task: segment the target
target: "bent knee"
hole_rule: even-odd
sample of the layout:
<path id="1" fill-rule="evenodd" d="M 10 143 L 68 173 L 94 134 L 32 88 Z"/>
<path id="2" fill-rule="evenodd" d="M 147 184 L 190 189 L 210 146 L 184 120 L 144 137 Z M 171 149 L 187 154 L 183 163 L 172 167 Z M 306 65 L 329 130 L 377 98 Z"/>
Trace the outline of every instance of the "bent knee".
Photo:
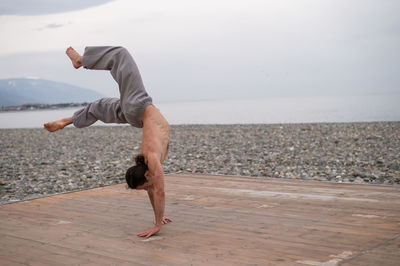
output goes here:
<path id="1" fill-rule="evenodd" d="M 125 47 L 121 46 L 120 45 L 117 49 L 118 53 L 125 54 L 129 54 L 129 52 Z"/>

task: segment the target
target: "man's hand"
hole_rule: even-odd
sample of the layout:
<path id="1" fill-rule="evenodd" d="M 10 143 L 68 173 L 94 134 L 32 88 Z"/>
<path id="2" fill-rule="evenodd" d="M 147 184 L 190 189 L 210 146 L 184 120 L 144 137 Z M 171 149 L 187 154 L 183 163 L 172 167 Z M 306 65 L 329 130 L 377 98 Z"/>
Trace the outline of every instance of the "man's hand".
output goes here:
<path id="1" fill-rule="evenodd" d="M 160 225 L 155 225 L 154 227 L 149 230 L 142 233 L 138 234 L 139 237 L 145 237 L 147 238 L 155 234 L 160 231 L 161 227 Z"/>
<path id="2" fill-rule="evenodd" d="M 172 219 L 169 218 L 164 216 L 162 219 L 162 221 L 161 221 L 163 225 L 168 223 L 173 221 L 172 220 Z M 154 221 L 154 224 L 156 224 L 156 221 Z"/>

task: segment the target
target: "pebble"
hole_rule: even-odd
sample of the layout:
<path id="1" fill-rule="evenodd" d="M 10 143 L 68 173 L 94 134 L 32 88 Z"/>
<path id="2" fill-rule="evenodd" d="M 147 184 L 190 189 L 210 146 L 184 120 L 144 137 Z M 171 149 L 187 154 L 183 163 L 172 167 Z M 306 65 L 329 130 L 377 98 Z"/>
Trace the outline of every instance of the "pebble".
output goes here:
<path id="1" fill-rule="evenodd" d="M 379 122 L 375 123 L 328 123 L 306 124 L 238 125 L 172 125 L 169 153 L 163 165 L 166 174 L 179 172 L 188 173 L 234 175 L 239 175 L 263 178 L 280 178 L 350 183 L 400 185 L 400 122 Z M 42 129 L 0 129 L 0 204 L 35 197 L 65 192 L 99 187 L 114 184 L 125 183 L 125 170 L 133 165 L 133 158 L 139 151 L 141 140 L 141 130 L 128 126 L 99 126 L 80 129 L 69 127 L 55 133 L 50 133 Z"/>

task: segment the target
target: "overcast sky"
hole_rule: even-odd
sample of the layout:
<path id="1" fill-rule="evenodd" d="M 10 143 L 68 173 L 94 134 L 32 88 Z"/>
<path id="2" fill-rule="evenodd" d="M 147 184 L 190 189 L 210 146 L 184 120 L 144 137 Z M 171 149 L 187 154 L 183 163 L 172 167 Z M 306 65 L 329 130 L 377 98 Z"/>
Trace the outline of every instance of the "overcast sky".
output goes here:
<path id="1" fill-rule="evenodd" d="M 156 102 L 215 99 L 254 98 L 277 96 L 360 94 L 400 92 L 400 0 L 240 0 L 150 0 L 146 1 L 122 0 L 61 1 L 57 0 L 2 0 L 0 4 L 0 78 L 23 77 L 36 77 L 65 82 L 95 90 L 109 96 L 118 97 L 118 89 L 109 75 L 103 71 L 74 70 L 63 52 L 70 44 L 82 53 L 86 45 L 123 45 L 130 51 L 137 62 L 147 89 Z"/>

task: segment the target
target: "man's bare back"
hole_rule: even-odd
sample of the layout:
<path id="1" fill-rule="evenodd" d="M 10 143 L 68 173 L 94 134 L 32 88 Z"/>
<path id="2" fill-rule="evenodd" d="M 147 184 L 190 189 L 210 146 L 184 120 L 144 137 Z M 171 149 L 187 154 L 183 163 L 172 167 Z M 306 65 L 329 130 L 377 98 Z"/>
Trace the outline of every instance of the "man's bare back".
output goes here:
<path id="1" fill-rule="evenodd" d="M 162 115 L 158 109 L 152 105 L 146 107 L 143 117 L 142 115 L 143 131 L 141 148 L 141 152 L 146 159 L 150 154 L 156 155 L 161 164 L 163 162 L 166 156 L 168 151 L 169 141 L 170 128 L 168 122 Z"/>

